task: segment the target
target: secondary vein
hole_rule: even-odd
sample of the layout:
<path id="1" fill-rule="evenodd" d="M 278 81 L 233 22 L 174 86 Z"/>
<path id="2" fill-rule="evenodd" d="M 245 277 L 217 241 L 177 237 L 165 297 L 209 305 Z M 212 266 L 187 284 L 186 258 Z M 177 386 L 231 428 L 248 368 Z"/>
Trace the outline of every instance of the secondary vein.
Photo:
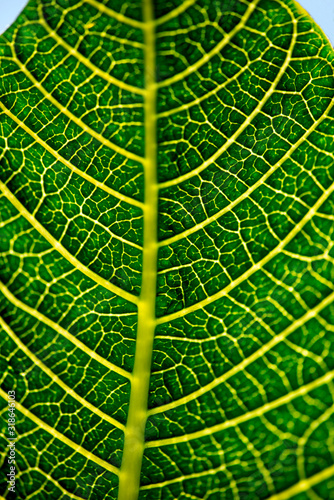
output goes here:
<path id="1" fill-rule="evenodd" d="M 55 159 L 59 161 L 73 172 L 96 187 L 126 203 L 142 208 L 142 202 L 138 201 L 119 192 L 113 189 L 89 175 L 85 171 L 81 170 L 70 162 L 70 161 L 63 157 L 46 142 L 41 139 L 37 133 L 36 133 L 14 114 L 0 101 L 0 109 L 20 127 L 34 139 L 36 143 L 40 145 L 52 155 Z"/>
<path id="2" fill-rule="evenodd" d="M 53 439 L 56 438 L 66 445 L 74 450 L 75 453 L 79 453 L 87 459 L 95 463 L 104 469 L 108 470 L 113 473 L 117 475 L 119 474 L 119 470 L 114 466 L 108 462 L 98 457 L 91 452 L 87 450 L 80 445 L 74 442 L 39 418 L 18 402 L 16 401 L 15 405 L 18 411 L 34 422 L 37 426 L 45 431 L 52 436 Z M 0 395 L 3 399 L 7 401 L 8 397 L 7 393 L 0 388 Z"/>
<path id="3" fill-rule="evenodd" d="M 37 220 L 20 202 L 8 188 L 5 184 L 0 181 L 0 190 L 8 199 L 19 212 L 39 233 L 42 236 L 48 241 L 50 245 L 66 259 L 77 269 L 98 284 L 128 301 L 134 303 L 138 303 L 138 298 L 130 293 L 114 285 L 104 278 L 100 276 L 83 264 L 77 259 L 42 226 Z"/>
<path id="4" fill-rule="evenodd" d="M 127 372 L 127 371 L 112 363 L 95 352 L 77 338 L 62 327 L 60 325 L 44 315 L 37 310 L 24 303 L 11 293 L 9 289 L 0 280 L 0 290 L 9 302 L 10 302 L 17 308 L 24 311 L 35 318 L 40 322 L 50 327 L 56 332 L 71 342 L 76 347 L 105 367 L 109 370 L 113 371 L 127 379 L 131 379 L 131 374 Z"/>
<path id="5" fill-rule="evenodd" d="M 60 387 L 64 390 L 65 394 L 69 395 L 83 406 L 102 419 L 124 432 L 124 425 L 95 406 L 72 389 L 34 354 L 19 338 L 5 321 L 0 316 L 0 325 L 7 334 L 32 362 L 42 370 L 47 375 Z"/>

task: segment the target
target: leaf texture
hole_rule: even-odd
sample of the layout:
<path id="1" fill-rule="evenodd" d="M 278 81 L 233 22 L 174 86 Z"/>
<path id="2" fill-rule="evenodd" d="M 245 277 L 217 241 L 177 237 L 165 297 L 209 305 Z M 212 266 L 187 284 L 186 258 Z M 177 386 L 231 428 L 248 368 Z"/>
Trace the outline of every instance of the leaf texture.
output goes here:
<path id="1" fill-rule="evenodd" d="M 334 423 L 333 416 L 334 266 L 334 106 L 333 49 L 321 31 L 294 0 L 147 0 L 124 3 L 120 0 L 31 0 L 19 18 L 0 39 L 0 206 L 1 410 L 2 414 L 0 494 L 10 499 L 7 487 L 7 391 L 15 390 L 17 403 L 16 498 L 20 500 L 259 500 L 328 500 L 334 498 Z"/>

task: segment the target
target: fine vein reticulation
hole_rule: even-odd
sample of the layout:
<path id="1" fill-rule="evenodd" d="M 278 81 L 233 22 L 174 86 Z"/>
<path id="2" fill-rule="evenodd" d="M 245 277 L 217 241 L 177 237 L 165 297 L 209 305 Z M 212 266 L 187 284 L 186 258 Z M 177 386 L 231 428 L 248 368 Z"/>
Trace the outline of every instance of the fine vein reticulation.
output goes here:
<path id="1" fill-rule="evenodd" d="M 125 2 L 118 0 L 31 0 L 13 26 L 0 37 L 0 385 L 0 414 L 7 422 L 7 393 L 16 391 L 16 499 L 21 500 L 223 500 L 326 500 L 334 496 L 334 404 L 334 227 L 334 52 L 327 39 L 304 10 L 293 0 L 188 0 Z M 8 427 L 1 427 L 0 496 L 8 499 Z"/>

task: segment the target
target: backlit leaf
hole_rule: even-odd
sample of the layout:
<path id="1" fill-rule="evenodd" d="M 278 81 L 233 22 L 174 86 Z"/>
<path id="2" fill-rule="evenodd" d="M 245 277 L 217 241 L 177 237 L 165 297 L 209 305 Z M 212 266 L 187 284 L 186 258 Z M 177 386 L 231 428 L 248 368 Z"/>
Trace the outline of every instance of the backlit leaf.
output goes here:
<path id="1" fill-rule="evenodd" d="M 328 500 L 334 498 L 334 421 L 333 417 L 334 341 L 334 108 L 333 49 L 320 30 L 295 0 L 163 0 L 126 3 L 120 0 L 31 0 L 13 26 L 0 39 L 0 206 L 1 410 L 2 414 L 0 492 L 3 498 L 12 498 L 7 481 L 9 466 L 7 392 L 16 391 L 16 498 L 20 500 L 259 500 Z"/>

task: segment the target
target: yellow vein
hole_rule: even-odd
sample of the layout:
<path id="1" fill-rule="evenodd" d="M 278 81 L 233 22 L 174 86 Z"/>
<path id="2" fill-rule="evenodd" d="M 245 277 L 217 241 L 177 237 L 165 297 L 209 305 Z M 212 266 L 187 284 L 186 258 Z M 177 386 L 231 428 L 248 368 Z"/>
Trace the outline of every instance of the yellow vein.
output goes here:
<path id="1" fill-rule="evenodd" d="M 43 470 L 36 466 L 37 467 L 30 467 L 25 470 L 24 470 L 22 474 L 17 474 L 17 478 L 22 478 L 20 477 L 32 471 L 34 471 L 43 476 L 49 481 L 55 485 L 62 493 L 66 497 L 64 498 L 68 497 L 71 498 L 75 500 L 84 500 L 83 497 L 80 497 L 68 491 L 49 474 Z M 25 498 L 25 500 L 29 500 L 31 498 L 37 497 L 35 489 L 29 496 Z M 40 487 L 44 489 L 44 484 Z M 0 499 L 1 500 L 1 496 Z"/>
<path id="2" fill-rule="evenodd" d="M 183 442 L 187 442 L 196 439 L 203 438 L 232 427 L 235 427 L 254 418 L 261 417 L 266 413 L 281 406 L 289 404 L 296 398 L 303 396 L 320 387 L 331 382 L 334 378 L 334 370 L 311 382 L 279 398 L 256 409 L 234 418 L 228 421 L 197 431 L 185 435 L 157 440 L 145 443 L 147 448 L 157 447 L 177 444 Z"/>
<path id="3" fill-rule="evenodd" d="M 15 404 L 18 411 L 28 418 L 33 422 L 40 428 L 44 430 L 54 438 L 56 438 L 71 448 L 76 452 L 80 454 L 89 460 L 97 464 L 101 467 L 117 475 L 119 474 L 119 470 L 116 467 L 95 455 L 81 446 L 71 440 L 66 436 L 47 424 L 27 409 L 17 401 Z M 8 394 L 1 389 L 0 390 L 0 395 L 4 400 L 8 401 Z"/>
<path id="4" fill-rule="evenodd" d="M 144 188 L 145 198 L 144 213 L 143 260 L 142 283 L 138 306 L 138 319 L 136 348 L 127 422 L 124 435 L 124 449 L 119 479 L 119 489 L 118 500 L 137 500 L 139 494 L 140 478 L 145 439 L 145 429 L 147 417 L 147 408 L 154 334 L 155 328 L 155 305 L 158 243 L 157 245 L 158 207 L 156 116 L 156 88 L 155 76 L 156 72 L 155 59 L 155 35 L 153 11 L 153 0 L 145 0 L 143 4 L 143 16 L 145 20 L 145 84 L 147 91 L 145 102 L 145 184 Z"/>
<path id="5" fill-rule="evenodd" d="M 116 234 L 109 229 L 109 227 L 103 225 L 99 220 L 94 218 L 87 215 L 85 215 L 85 218 L 90 221 L 96 226 L 98 226 L 104 231 L 108 234 L 109 234 L 111 238 L 115 238 L 123 243 L 138 249 L 138 250 L 142 250 L 142 247 L 136 243 L 133 242 L 124 238 L 123 237 Z"/>
<path id="6" fill-rule="evenodd" d="M 326 200 L 334 190 L 334 184 L 332 184 L 322 195 L 315 204 L 295 226 L 287 236 L 265 257 L 228 285 L 224 289 L 209 297 L 199 302 L 172 314 L 161 317 L 157 319 L 157 325 L 178 318 L 202 308 L 212 303 L 222 297 L 227 295 L 231 290 L 258 271 L 274 257 L 281 252 L 286 245 L 300 232 L 305 225 L 315 214 L 319 208 Z"/>
<path id="7" fill-rule="evenodd" d="M 100 277 L 99 275 L 92 271 L 78 260 L 49 233 L 19 201 L 7 187 L 7 186 L 0 181 L 0 189 L 7 198 L 25 219 L 49 242 L 51 246 L 73 265 L 77 269 L 98 284 L 126 300 L 135 304 L 138 304 L 138 298 L 130 293 L 114 285 L 104 278 Z"/>
<path id="8" fill-rule="evenodd" d="M 322 116 L 317 120 L 313 124 L 300 138 L 284 155 L 281 159 L 266 172 L 262 177 L 236 199 L 217 213 L 191 228 L 160 242 L 158 246 L 165 246 L 184 238 L 203 228 L 212 222 L 216 221 L 220 217 L 232 209 L 242 201 L 249 197 L 257 188 L 264 184 L 267 179 L 287 160 L 302 143 L 328 115 L 329 111 L 334 107 L 334 100 L 332 100 Z"/>
<path id="9" fill-rule="evenodd" d="M 0 324 L 7 334 L 24 353 L 29 359 L 54 381 L 57 385 L 63 389 L 65 393 L 77 401 L 84 407 L 88 409 L 103 420 L 110 423 L 110 424 L 124 432 L 124 425 L 97 408 L 79 395 L 65 383 L 32 352 L 16 335 L 5 321 L 0 316 Z"/>
<path id="10" fill-rule="evenodd" d="M 16 123 L 31 136 L 34 140 L 51 154 L 55 158 L 62 163 L 72 171 L 92 184 L 97 187 L 120 200 L 132 205 L 142 208 L 143 204 L 141 202 L 131 198 L 118 192 L 102 183 L 103 182 L 98 181 L 83 171 L 79 169 L 70 162 L 63 157 L 56 151 L 52 148 L 44 141 L 34 132 L 22 121 L 7 108 L 3 104 L 0 100 L 0 108 Z"/>
<path id="11" fill-rule="evenodd" d="M 122 14 L 111 9 L 99 1 L 95 0 L 85 0 L 85 2 L 91 5 L 97 9 L 100 12 L 109 16 L 122 23 L 124 23 L 136 28 L 143 29 L 144 25 L 143 22 L 127 17 Z"/>
<path id="12" fill-rule="evenodd" d="M 87 58 L 80 53 L 77 49 L 71 46 L 54 31 L 48 24 L 44 18 L 42 12 L 42 3 L 39 8 L 40 21 L 51 37 L 60 45 L 66 49 L 68 53 L 75 57 L 78 61 L 91 70 L 93 74 L 95 74 L 99 76 L 106 81 L 113 84 L 118 87 L 122 89 L 126 90 L 132 93 L 144 95 L 146 90 L 128 84 L 122 81 L 115 78 L 108 73 L 100 69 Z"/>
<path id="13" fill-rule="evenodd" d="M 231 78 L 226 80 L 221 84 L 217 86 L 213 89 L 207 93 L 191 101 L 174 108 L 161 112 L 157 114 L 158 119 L 162 118 L 181 112 L 185 111 L 207 99 L 213 95 L 215 95 L 232 81 L 235 80 L 246 71 L 248 70 L 249 66 L 248 64 L 243 67 Z M 231 106 L 231 108 L 235 110 L 239 113 L 244 115 L 244 113 L 240 110 Z"/>
<path id="14" fill-rule="evenodd" d="M 185 11 L 190 7 L 195 4 L 197 0 L 187 0 L 181 4 L 176 8 L 172 10 L 166 14 L 155 20 L 155 24 L 158 25 L 165 23 L 174 18 Z"/>
<path id="15" fill-rule="evenodd" d="M 298 495 L 302 493 L 307 491 L 318 484 L 334 476 L 334 465 L 333 465 L 310 477 L 303 479 L 294 485 L 287 489 L 281 492 L 276 494 L 269 497 L 268 500 L 289 500 Z"/>
<path id="16" fill-rule="evenodd" d="M 305 473 L 306 473 L 305 466 L 307 451 L 306 451 L 308 443 L 312 440 L 312 434 L 316 435 L 318 429 L 327 425 L 332 422 L 333 419 L 334 407 L 333 403 L 331 406 L 327 407 L 325 411 L 323 410 L 318 417 L 312 420 L 303 433 L 299 438 L 297 442 L 297 447 L 296 451 L 297 463 L 296 463 L 299 476 L 301 480 L 306 478 Z M 332 395 L 333 393 L 333 384 L 330 384 L 329 388 Z M 319 408 L 324 406 L 321 400 Z"/>
<path id="17" fill-rule="evenodd" d="M 130 380 L 131 378 L 131 374 L 114 364 L 105 359 L 87 346 L 73 335 L 56 323 L 35 309 L 22 302 L 10 292 L 6 286 L 0 281 L 0 290 L 7 299 L 16 307 L 24 311 L 34 317 L 39 321 L 50 327 L 65 338 L 67 339 L 91 358 L 95 360 L 109 370 L 113 371 Z"/>
<path id="18" fill-rule="evenodd" d="M 18 214 L 15 215 L 7 219 L 5 219 L 0 222 L 0 229 L 6 226 L 6 225 L 10 225 L 13 222 L 20 218 L 20 215 Z"/>
<path id="19" fill-rule="evenodd" d="M 168 404 L 149 410 L 150 415 L 163 412 L 189 402 L 197 398 L 213 389 L 227 380 L 231 377 L 244 370 L 252 363 L 266 354 L 270 350 L 289 336 L 293 332 L 297 329 L 302 326 L 308 321 L 317 315 L 326 307 L 334 301 L 334 292 L 329 295 L 317 305 L 287 327 L 284 331 L 277 335 L 247 358 L 230 370 L 203 387 L 186 396 Z"/>
<path id="20" fill-rule="evenodd" d="M 215 474 L 220 471 L 227 470 L 227 468 L 235 465 L 240 466 L 240 459 L 227 463 L 225 463 L 215 468 L 210 469 L 202 471 L 197 473 L 193 473 L 188 475 L 183 475 L 173 479 L 168 480 L 158 483 L 154 483 L 142 486 L 139 490 L 145 490 L 158 488 L 162 488 L 171 484 L 174 484 L 183 481 L 201 477 Z"/>
<path id="21" fill-rule="evenodd" d="M 15 58 L 15 61 L 18 65 L 22 71 L 27 77 L 34 85 L 45 97 L 49 101 L 62 113 L 68 117 L 71 121 L 77 125 L 84 131 L 93 137 L 103 145 L 108 147 L 117 153 L 118 153 L 128 159 L 130 159 L 142 164 L 143 164 L 145 159 L 113 143 L 108 139 L 85 124 L 81 119 L 76 116 L 64 106 L 56 100 L 30 72 L 26 67 L 18 58 Z"/>
<path id="22" fill-rule="evenodd" d="M 178 184 L 200 173 L 219 158 L 223 152 L 227 150 L 230 146 L 234 144 L 236 140 L 252 121 L 255 116 L 259 113 L 264 105 L 274 92 L 276 87 L 284 73 L 290 62 L 294 46 L 296 42 L 297 34 L 296 27 L 296 23 L 293 22 L 293 33 L 291 39 L 291 44 L 285 60 L 270 87 L 262 99 L 242 124 L 230 138 L 225 142 L 223 146 L 216 151 L 209 159 L 205 161 L 198 167 L 185 174 L 160 184 L 160 189 Z"/>
<path id="23" fill-rule="evenodd" d="M 159 88 L 167 86 L 179 81 L 185 78 L 200 68 L 204 64 L 208 62 L 212 57 L 220 52 L 228 43 L 235 35 L 238 32 L 243 28 L 254 10 L 259 1 L 260 0 L 253 0 L 246 11 L 242 17 L 241 21 L 227 34 L 211 51 L 206 54 L 195 63 L 187 68 L 183 71 L 157 84 Z"/>

